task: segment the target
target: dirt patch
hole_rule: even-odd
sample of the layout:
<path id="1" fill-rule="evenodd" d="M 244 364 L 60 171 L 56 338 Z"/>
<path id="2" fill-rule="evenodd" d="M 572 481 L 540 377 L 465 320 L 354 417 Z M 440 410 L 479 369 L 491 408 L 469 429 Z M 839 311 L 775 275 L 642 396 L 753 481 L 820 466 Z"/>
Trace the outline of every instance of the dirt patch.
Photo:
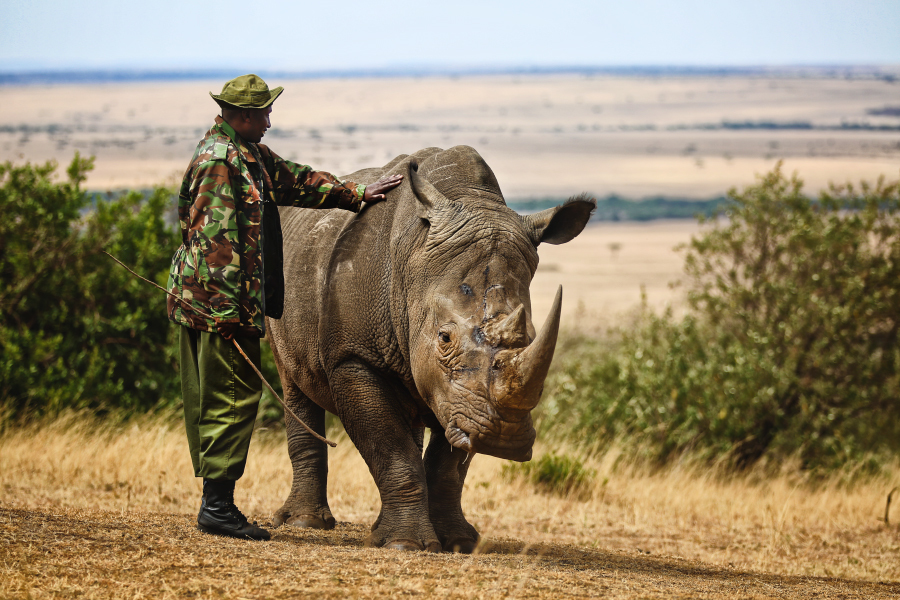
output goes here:
<path id="1" fill-rule="evenodd" d="M 268 544 L 208 536 L 197 531 L 191 517 L 178 514 L 67 509 L 37 510 L 4 507 L 0 509 L 0 596 L 7 598 L 97 598 L 174 597 L 285 598 L 303 594 L 326 598 L 405 596 L 456 598 L 565 598 L 596 597 L 619 598 L 892 598 L 900 595 L 900 583 L 881 583 L 832 578 L 772 575 L 719 567 L 679 557 L 577 547 L 563 544 L 534 544 L 512 539 L 487 540 L 476 555 L 428 554 L 363 548 L 366 526 L 342 522 L 331 533 L 282 527 Z"/>

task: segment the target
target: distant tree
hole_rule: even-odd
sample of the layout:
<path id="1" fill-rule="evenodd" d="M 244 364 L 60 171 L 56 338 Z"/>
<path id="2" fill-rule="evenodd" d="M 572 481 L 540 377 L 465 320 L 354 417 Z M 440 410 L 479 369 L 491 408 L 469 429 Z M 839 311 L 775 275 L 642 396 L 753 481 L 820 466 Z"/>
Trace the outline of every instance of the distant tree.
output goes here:
<path id="1" fill-rule="evenodd" d="M 133 277 L 100 252 L 106 249 L 161 285 L 165 285 L 170 258 L 180 239 L 174 228 L 163 220 L 167 208 L 171 208 L 171 191 L 159 188 L 145 198 L 135 191 L 113 200 L 92 202 L 81 186 L 94 161 L 75 154 L 64 182 L 54 181 L 56 163 L 15 165 L 8 162 L 0 165 L 0 298 L 0 403 L 10 414 L 55 412 L 64 407 L 121 407 L 132 410 L 143 409 L 177 397 L 172 330 L 167 324 L 164 294 Z"/>

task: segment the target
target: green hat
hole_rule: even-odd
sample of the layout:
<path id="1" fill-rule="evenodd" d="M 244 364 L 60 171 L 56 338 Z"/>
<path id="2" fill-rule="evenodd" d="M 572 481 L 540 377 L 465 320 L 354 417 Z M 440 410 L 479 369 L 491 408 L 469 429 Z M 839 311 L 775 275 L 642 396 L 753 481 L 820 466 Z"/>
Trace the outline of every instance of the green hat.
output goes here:
<path id="1" fill-rule="evenodd" d="M 210 96 L 218 103 L 240 108 L 260 109 L 269 106 L 283 92 L 283 87 L 277 87 L 270 91 L 267 85 L 261 78 L 254 74 L 249 74 L 238 77 L 227 82 L 223 87 L 221 94 L 215 95 L 210 91 Z"/>

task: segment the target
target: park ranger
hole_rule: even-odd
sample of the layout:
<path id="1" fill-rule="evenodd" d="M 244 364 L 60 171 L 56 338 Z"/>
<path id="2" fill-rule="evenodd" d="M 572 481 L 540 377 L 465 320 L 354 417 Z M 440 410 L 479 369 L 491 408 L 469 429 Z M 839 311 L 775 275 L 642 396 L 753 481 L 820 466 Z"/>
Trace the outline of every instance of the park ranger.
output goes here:
<path id="1" fill-rule="evenodd" d="M 260 540 L 270 540 L 269 532 L 249 522 L 233 503 L 234 482 L 243 475 L 263 383 L 230 341 L 235 339 L 259 368 L 261 339 L 265 334 L 264 317 L 280 318 L 283 306 L 283 286 L 281 232 L 277 205 L 310 208 L 337 208 L 358 212 L 362 202 L 377 202 L 401 182 L 402 176 L 393 176 L 365 186 L 283 159 L 259 142 L 269 127 L 273 103 L 283 90 L 282 86 L 270 90 L 260 77 L 250 74 L 226 82 L 220 95 L 210 94 L 221 108 L 221 114 L 197 146 L 180 188 L 177 204 L 183 243 L 174 254 L 167 288 L 171 291 L 167 307 L 169 318 L 180 326 L 180 369 L 186 430 L 195 476 L 203 478 L 203 492 L 197 527 L 208 533 Z"/>

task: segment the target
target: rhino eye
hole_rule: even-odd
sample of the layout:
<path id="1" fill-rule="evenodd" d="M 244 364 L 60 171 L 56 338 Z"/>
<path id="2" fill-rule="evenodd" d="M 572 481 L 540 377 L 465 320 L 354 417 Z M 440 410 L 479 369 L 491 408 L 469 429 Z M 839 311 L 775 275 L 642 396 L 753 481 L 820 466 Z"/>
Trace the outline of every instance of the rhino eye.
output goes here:
<path id="1" fill-rule="evenodd" d="M 450 337 L 449 333 L 443 331 L 439 332 L 438 337 L 441 343 L 445 343 L 445 344 L 450 342 Z"/>
<path id="2" fill-rule="evenodd" d="M 461 284 L 460 289 L 464 295 L 468 296 L 472 296 L 474 295 L 473 291 L 470 286 L 466 284 Z"/>

